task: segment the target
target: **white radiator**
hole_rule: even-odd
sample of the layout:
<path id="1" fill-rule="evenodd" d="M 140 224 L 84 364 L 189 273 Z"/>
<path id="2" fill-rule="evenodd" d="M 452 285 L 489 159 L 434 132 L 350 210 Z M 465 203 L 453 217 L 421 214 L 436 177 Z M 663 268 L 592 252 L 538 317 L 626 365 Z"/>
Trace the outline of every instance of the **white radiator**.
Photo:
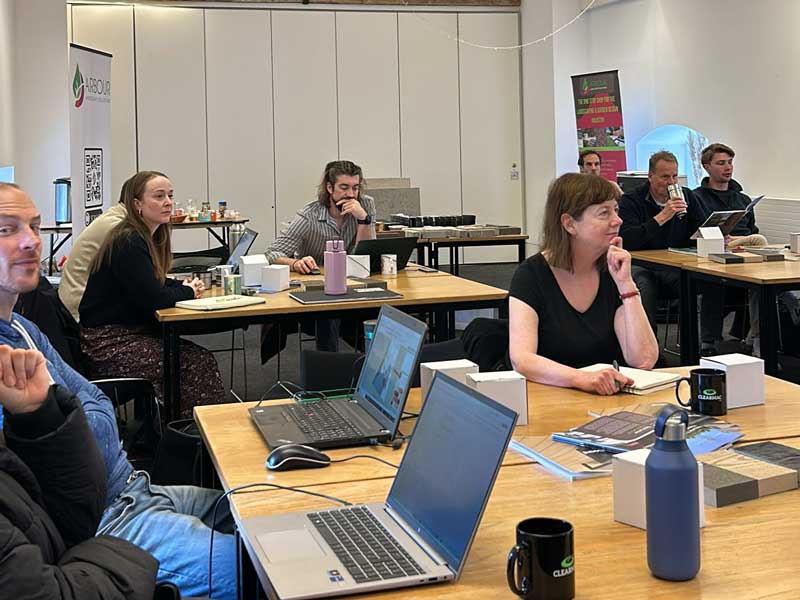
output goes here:
<path id="1" fill-rule="evenodd" d="M 789 244 L 789 233 L 800 232 L 800 199 L 784 198 L 772 198 L 766 197 L 755 207 L 756 221 L 760 233 L 766 237 L 770 243 L 780 243 Z"/>

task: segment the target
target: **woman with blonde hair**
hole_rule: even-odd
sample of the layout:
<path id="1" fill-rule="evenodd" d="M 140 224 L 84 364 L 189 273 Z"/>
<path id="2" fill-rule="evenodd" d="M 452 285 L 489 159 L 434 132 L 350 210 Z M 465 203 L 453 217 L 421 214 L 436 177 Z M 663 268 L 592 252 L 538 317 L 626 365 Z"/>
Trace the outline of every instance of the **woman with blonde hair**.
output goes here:
<path id="1" fill-rule="evenodd" d="M 155 310 L 173 307 L 177 301 L 199 297 L 204 289 L 199 278 L 183 283 L 166 276 L 171 262 L 170 218 L 173 202 L 173 190 L 170 180 L 162 173 L 155 171 L 141 171 L 123 183 L 122 195 L 127 215 L 111 232 L 101 246 L 90 267 L 90 274 L 80 306 L 81 348 L 89 358 L 91 377 L 142 377 L 152 381 L 158 398 L 163 394 L 162 344 L 159 327 L 155 317 Z M 180 376 L 185 404 L 180 408 L 183 416 L 190 416 L 193 404 L 221 403 L 224 394 L 221 378 L 215 359 L 208 351 L 187 341 L 182 341 L 180 351 L 182 355 Z"/>
<path id="2" fill-rule="evenodd" d="M 622 221 L 618 215 L 618 193 L 611 183 L 597 175 L 565 174 L 555 180 L 549 188 L 545 208 L 541 251 L 520 264 L 513 278 L 509 291 L 509 352 L 513 368 L 533 381 L 563 387 L 572 387 L 604 395 L 613 393 L 632 382 L 613 367 L 591 372 L 580 371 L 581 367 L 597 363 L 622 362 L 632 367 L 650 369 L 658 359 L 657 343 L 644 311 L 639 293 L 631 276 L 631 255 L 623 249 L 619 231 Z"/>

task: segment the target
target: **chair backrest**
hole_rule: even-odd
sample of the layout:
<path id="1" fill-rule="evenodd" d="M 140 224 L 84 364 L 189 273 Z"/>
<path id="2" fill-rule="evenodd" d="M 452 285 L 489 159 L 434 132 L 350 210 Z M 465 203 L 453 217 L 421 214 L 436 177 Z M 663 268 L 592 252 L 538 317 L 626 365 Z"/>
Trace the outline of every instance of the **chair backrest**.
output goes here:
<path id="1" fill-rule="evenodd" d="M 159 404 L 156 399 L 154 386 L 151 381 L 141 378 L 111 378 L 92 381 L 111 401 L 114 406 L 121 442 L 135 468 L 149 470 L 155 461 L 158 445 L 163 436 Z"/>

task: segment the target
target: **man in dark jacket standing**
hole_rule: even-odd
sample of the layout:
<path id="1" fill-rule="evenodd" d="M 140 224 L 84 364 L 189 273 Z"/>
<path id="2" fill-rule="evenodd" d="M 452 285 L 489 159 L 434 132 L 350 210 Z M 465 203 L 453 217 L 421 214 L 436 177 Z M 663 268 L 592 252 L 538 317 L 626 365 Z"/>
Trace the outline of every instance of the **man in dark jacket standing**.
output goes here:
<path id="1" fill-rule="evenodd" d="M 90 430 L 79 400 L 57 385 L 51 385 L 44 356 L 36 350 L 14 349 L 2 344 L 0 348 L 0 402 L 5 412 L 4 430 L 7 447 L 0 446 L 0 587 L 2 597 L 80 600 L 84 598 L 146 600 L 153 599 L 158 562 L 149 554 L 123 539 L 95 535 L 105 504 L 106 488 L 105 465 Z"/>
<path id="2" fill-rule="evenodd" d="M 619 203 L 619 215 L 622 220 L 620 232 L 626 250 L 649 250 L 693 246 L 694 242 L 690 238 L 703 221 L 704 210 L 698 198 L 686 187 L 681 188 L 684 198 L 670 197 L 668 186 L 678 183 L 678 162 L 676 157 L 668 151 L 661 151 L 652 155 L 649 161 L 648 182 L 629 193 L 623 195 Z M 678 298 L 680 293 L 680 276 L 678 272 L 653 270 L 635 265 L 632 269 L 633 279 L 639 289 L 644 307 L 652 327 L 657 332 L 655 317 L 658 298 Z"/>

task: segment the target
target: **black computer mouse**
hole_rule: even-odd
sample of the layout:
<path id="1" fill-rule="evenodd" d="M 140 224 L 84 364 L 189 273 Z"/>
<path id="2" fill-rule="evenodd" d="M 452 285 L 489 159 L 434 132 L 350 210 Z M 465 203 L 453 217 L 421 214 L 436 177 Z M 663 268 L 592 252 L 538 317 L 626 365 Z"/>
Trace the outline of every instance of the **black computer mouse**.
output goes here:
<path id="1" fill-rule="evenodd" d="M 318 268 L 314 268 L 309 271 L 309 274 L 314 275 L 320 275 L 321 273 L 320 269 Z"/>
<path id="2" fill-rule="evenodd" d="M 268 470 L 281 471 L 310 468 L 320 468 L 329 466 L 331 461 L 330 457 L 314 448 L 300 444 L 286 444 L 276 448 L 269 454 L 265 465 Z"/>

